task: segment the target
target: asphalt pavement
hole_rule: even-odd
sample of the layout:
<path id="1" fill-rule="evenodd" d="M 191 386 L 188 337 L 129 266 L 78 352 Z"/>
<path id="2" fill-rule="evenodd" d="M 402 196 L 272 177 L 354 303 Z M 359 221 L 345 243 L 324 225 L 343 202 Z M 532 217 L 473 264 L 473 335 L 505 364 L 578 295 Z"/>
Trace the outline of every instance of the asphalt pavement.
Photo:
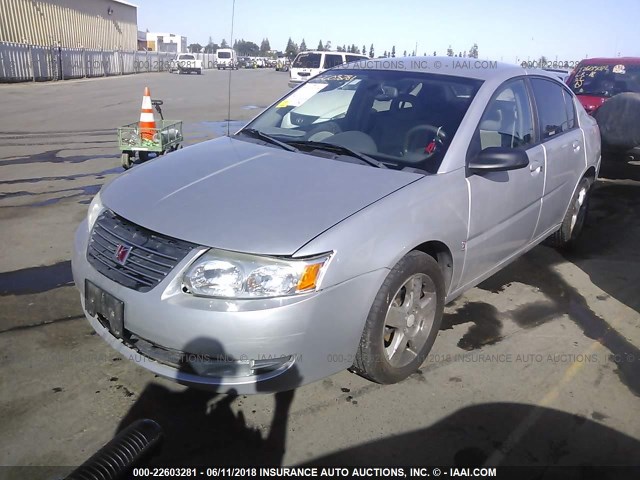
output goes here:
<path id="1" fill-rule="evenodd" d="M 640 165 L 605 159 L 604 178 L 595 187 L 589 216 L 579 248 L 570 256 L 541 245 L 447 307 L 439 338 L 423 367 L 404 382 L 389 386 L 376 385 L 346 371 L 288 394 L 232 397 L 187 389 L 163 380 L 118 355 L 95 334 L 81 314 L 79 296 L 72 282 L 69 263 L 75 226 L 85 217 L 88 204 L 101 185 L 121 173 L 115 127 L 137 121 L 144 87 L 149 85 L 153 98 L 162 98 L 165 118 L 184 120 L 185 146 L 231 132 L 288 91 L 286 73 L 262 70 L 207 71 L 201 76 L 162 73 L 38 84 L 0 85 L 0 433 L 0 478 L 25 478 L 25 471 L 5 466 L 33 466 L 28 478 L 51 478 L 84 461 L 116 433 L 137 418 L 149 417 L 161 422 L 166 441 L 154 463 L 175 465 L 310 464 L 518 465 L 635 464 L 640 456 L 640 221 Z"/>

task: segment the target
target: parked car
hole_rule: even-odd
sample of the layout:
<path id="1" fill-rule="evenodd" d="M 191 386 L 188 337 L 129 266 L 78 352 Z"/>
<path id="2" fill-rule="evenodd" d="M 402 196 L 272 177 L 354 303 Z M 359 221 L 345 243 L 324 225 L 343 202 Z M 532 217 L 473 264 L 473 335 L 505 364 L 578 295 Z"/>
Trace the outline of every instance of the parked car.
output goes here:
<path id="1" fill-rule="evenodd" d="M 288 390 L 349 368 L 374 382 L 393 383 L 405 379 L 422 365 L 440 329 L 444 306 L 544 240 L 560 248 L 570 248 L 578 240 L 587 214 L 591 186 L 597 177 L 600 163 L 600 139 L 597 125 L 566 86 L 553 75 L 503 64 L 491 69 L 454 65 L 455 58 L 429 58 L 390 63 L 387 68 L 335 68 L 322 73 L 280 99 L 236 134 L 193 145 L 128 171 L 105 186 L 95 197 L 75 236 L 71 266 L 86 317 L 97 333 L 119 352 L 156 374 L 192 386 L 245 393 Z M 432 59 L 441 62 L 438 70 L 427 68 Z"/>
<path id="2" fill-rule="evenodd" d="M 568 85 L 577 96 L 587 112 L 595 117 L 600 127 L 604 149 L 621 152 L 633 150 L 634 155 L 640 155 L 640 57 L 617 57 L 615 58 L 594 58 L 581 61 L 572 73 L 567 81 Z"/>
<path id="3" fill-rule="evenodd" d="M 284 72 L 289 71 L 290 63 L 289 59 L 287 57 L 283 56 L 277 58 L 275 67 L 276 71 L 282 71 Z"/>
<path id="4" fill-rule="evenodd" d="M 572 71 L 568 69 L 554 68 L 543 68 L 543 70 L 556 74 L 561 81 L 566 82 L 571 72 Z"/>
<path id="5" fill-rule="evenodd" d="M 202 61 L 197 59 L 193 54 L 178 54 L 174 60 L 170 64 L 169 71 L 170 73 L 177 72 L 181 74 L 186 73 L 192 73 L 202 74 Z"/>
<path id="6" fill-rule="evenodd" d="M 223 69 L 238 69 L 237 55 L 234 49 L 228 48 L 221 48 L 216 51 L 216 59 L 217 61 L 216 66 L 218 70 Z"/>
<path id="7" fill-rule="evenodd" d="M 342 64 L 364 59 L 368 59 L 367 55 L 353 54 L 342 52 L 320 51 L 306 51 L 298 54 L 292 63 L 290 70 L 290 75 L 289 86 L 294 87 L 322 72 L 328 69 Z"/>

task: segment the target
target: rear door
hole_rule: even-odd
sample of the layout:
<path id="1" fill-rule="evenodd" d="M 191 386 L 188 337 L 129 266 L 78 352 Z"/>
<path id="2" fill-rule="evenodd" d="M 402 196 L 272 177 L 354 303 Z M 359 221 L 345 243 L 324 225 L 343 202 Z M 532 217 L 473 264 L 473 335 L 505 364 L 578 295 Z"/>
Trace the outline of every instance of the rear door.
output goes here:
<path id="1" fill-rule="evenodd" d="M 543 165 L 544 161 L 544 149 L 536 140 L 534 116 L 529 90 L 523 77 L 508 82 L 499 87 L 486 108 L 469 150 L 469 159 L 488 147 L 500 147 L 524 149 L 529 159 L 528 167 L 507 171 L 476 173 L 469 175 L 467 179 L 470 196 L 470 213 L 469 232 L 466 247 L 467 252 L 463 269 L 462 285 L 469 284 L 496 267 L 528 245 L 532 239 L 539 215 L 544 183 Z"/>
<path id="2" fill-rule="evenodd" d="M 540 217 L 536 230 L 535 238 L 551 230 L 562 222 L 585 164 L 585 147 L 583 134 L 578 124 L 573 97 L 563 86 L 553 80 L 534 76 L 530 82 L 539 119 L 539 133 L 545 152 L 545 184 Z"/>

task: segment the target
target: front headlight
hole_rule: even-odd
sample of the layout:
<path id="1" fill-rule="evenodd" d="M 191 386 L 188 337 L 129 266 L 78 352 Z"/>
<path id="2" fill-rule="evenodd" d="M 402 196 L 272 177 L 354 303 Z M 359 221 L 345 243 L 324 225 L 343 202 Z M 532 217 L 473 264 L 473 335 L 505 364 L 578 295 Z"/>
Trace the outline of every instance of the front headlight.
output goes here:
<path id="1" fill-rule="evenodd" d="M 98 192 L 94 197 L 90 204 L 87 215 L 88 228 L 90 232 L 91 231 L 97 219 L 104 209 L 101 199 L 100 192 Z"/>
<path id="2" fill-rule="evenodd" d="M 260 298 L 286 296 L 310 292 L 318 289 L 323 275 L 331 257 L 331 253 L 303 259 L 284 259 L 251 255 L 211 249 L 195 261 L 187 270 L 183 279 L 183 289 L 188 293 L 201 296 L 228 298 Z"/>

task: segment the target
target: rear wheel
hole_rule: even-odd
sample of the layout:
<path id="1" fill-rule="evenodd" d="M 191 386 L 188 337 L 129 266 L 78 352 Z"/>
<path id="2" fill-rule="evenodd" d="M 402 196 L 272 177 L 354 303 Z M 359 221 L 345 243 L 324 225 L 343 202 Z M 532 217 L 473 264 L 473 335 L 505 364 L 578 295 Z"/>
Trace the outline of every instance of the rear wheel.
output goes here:
<path id="1" fill-rule="evenodd" d="M 387 276 L 376 297 L 367 318 L 354 364 L 352 368 L 355 372 L 373 381 L 385 384 L 396 383 L 406 378 L 417 370 L 424 361 L 435 340 L 441 324 L 444 306 L 445 287 L 442 273 L 438 264 L 431 256 L 419 251 L 412 251 L 400 260 Z"/>
<path id="2" fill-rule="evenodd" d="M 546 241 L 547 244 L 561 250 L 568 250 L 574 247 L 583 229 L 588 213 L 590 191 L 592 184 L 591 178 L 583 177 L 578 186 L 559 230 L 550 236 Z"/>

